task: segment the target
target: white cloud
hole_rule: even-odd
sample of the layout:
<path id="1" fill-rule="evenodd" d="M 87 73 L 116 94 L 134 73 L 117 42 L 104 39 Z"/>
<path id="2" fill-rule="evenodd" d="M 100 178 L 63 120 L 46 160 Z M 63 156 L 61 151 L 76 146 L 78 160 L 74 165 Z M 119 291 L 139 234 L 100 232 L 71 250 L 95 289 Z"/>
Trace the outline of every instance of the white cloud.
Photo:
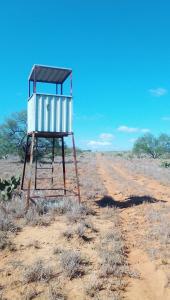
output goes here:
<path id="1" fill-rule="evenodd" d="M 140 129 L 140 132 L 145 133 L 149 133 L 150 131 L 150 129 L 146 128 L 142 129 Z"/>
<path id="2" fill-rule="evenodd" d="M 137 128 L 130 127 L 123 125 L 120 126 L 116 129 L 121 132 L 132 133 L 138 132 L 140 130 Z"/>
<path id="3" fill-rule="evenodd" d="M 114 139 L 114 135 L 111 133 L 101 133 L 98 138 L 97 140 L 91 140 L 87 142 L 87 146 L 89 146 L 93 148 L 98 149 L 102 147 L 111 146 L 112 144 L 112 140 Z"/>
<path id="4" fill-rule="evenodd" d="M 112 140 L 114 137 L 114 135 L 110 133 L 101 133 L 99 137 L 100 139 L 105 140 Z"/>
<path id="5" fill-rule="evenodd" d="M 129 142 L 133 143 L 138 139 L 134 138 L 131 138 L 130 140 L 129 138 Z"/>
<path id="6" fill-rule="evenodd" d="M 166 121 L 170 121 L 170 116 L 166 116 L 161 118 L 163 119 L 161 120 Z"/>
<path id="7" fill-rule="evenodd" d="M 164 88 L 157 88 L 153 89 L 150 89 L 149 91 L 152 96 L 156 97 L 160 97 L 166 95 L 168 92 L 168 90 Z"/>
<path id="8" fill-rule="evenodd" d="M 111 142 L 103 141 L 98 141 L 92 140 L 88 142 L 87 145 L 90 146 L 94 147 L 101 146 L 107 146 L 111 145 Z"/>
<path id="9" fill-rule="evenodd" d="M 147 133 L 151 131 L 147 128 L 141 128 L 133 127 L 129 127 L 125 125 L 122 125 L 118 127 L 117 130 L 121 132 L 128 133 L 141 133 L 139 132 L 143 133 Z"/>

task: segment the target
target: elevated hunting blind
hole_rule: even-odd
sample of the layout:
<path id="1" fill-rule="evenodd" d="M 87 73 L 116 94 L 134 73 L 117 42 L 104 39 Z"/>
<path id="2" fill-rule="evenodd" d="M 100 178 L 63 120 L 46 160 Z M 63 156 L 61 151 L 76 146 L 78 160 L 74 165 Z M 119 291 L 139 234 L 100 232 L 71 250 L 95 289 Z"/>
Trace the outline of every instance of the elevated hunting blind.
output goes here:
<path id="1" fill-rule="evenodd" d="M 29 168 L 27 184 L 27 192 L 28 190 L 27 199 L 29 205 L 29 200 L 33 200 L 39 196 L 30 194 L 32 181 L 33 181 L 33 163 L 35 160 L 34 185 L 34 190 L 40 190 L 44 189 L 49 190 L 63 190 L 65 197 L 67 193 L 66 185 L 65 150 L 64 138 L 70 136 L 72 137 L 73 154 L 77 187 L 77 195 L 80 202 L 80 194 L 77 167 L 75 143 L 72 128 L 72 70 L 70 69 L 38 65 L 34 65 L 29 76 L 28 81 L 29 86 L 27 110 L 27 140 L 25 152 L 25 158 L 23 170 L 22 183 L 21 189 L 24 189 L 24 184 L 26 169 L 26 165 L 29 159 Z M 57 139 L 58 141 L 57 145 L 61 144 L 62 170 L 64 187 L 60 188 L 56 187 L 56 182 L 54 182 L 55 147 Z M 51 152 L 47 159 L 51 158 L 50 167 L 44 167 L 44 164 L 38 162 L 38 157 L 39 139 L 42 143 L 43 138 L 50 140 Z M 37 83 L 47 83 L 55 85 L 55 93 L 51 94 L 47 93 L 39 93 L 37 90 Z M 51 184 L 50 188 L 42 188 L 42 184 L 39 180 L 50 180 Z M 69 91 L 68 95 L 64 95 L 64 85 L 67 81 L 67 89 L 68 87 L 68 80 L 70 80 L 69 85 Z M 48 176 L 44 178 L 40 177 L 38 173 L 41 174 L 39 170 L 47 170 Z M 50 197 L 59 196 L 53 194 L 45 197 Z M 50 162 L 46 160 L 46 164 Z M 43 85 L 44 89 L 45 85 Z"/>
<path id="2" fill-rule="evenodd" d="M 35 65 L 33 68 L 29 77 L 29 88 L 28 111 L 28 133 L 35 132 L 51 132 L 68 133 L 72 132 L 72 70 L 68 69 L 55 68 L 53 67 L 39 66 Z M 56 85 L 56 95 L 37 93 L 37 82 L 52 83 Z M 63 89 L 65 81 L 70 76 L 70 95 L 63 95 Z M 34 93 L 30 94 L 31 91 L 30 86 L 32 81 L 33 83 L 33 92 Z"/>

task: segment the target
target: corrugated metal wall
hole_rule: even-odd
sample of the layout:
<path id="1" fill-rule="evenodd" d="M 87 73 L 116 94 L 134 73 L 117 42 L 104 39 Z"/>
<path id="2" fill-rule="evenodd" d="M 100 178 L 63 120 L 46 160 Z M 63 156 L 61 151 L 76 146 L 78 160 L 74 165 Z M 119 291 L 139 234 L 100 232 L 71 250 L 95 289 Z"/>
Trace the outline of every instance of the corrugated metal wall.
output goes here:
<path id="1" fill-rule="evenodd" d="M 31 98 L 28 101 L 28 132 L 36 131 L 43 132 L 41 131 L 56 132 L 72 132 L 72 97 L 38 94 L 33 94 Z"/>

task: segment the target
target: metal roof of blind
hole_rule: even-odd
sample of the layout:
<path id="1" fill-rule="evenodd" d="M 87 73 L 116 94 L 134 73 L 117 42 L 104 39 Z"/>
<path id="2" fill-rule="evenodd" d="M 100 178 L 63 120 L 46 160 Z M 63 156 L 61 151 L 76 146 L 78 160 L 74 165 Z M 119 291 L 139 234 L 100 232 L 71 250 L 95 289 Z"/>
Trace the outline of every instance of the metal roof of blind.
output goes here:
<path id="1" fill-rule="evenodd" d="M 57 83 L 62 84 L 68 77 L 71 74 L 72 70 L 70 69 L 55 67 L 39 65 L 34 65 L 31 71 L 29 78 L 30 81 L 42 82 L 51 83 Z"/>

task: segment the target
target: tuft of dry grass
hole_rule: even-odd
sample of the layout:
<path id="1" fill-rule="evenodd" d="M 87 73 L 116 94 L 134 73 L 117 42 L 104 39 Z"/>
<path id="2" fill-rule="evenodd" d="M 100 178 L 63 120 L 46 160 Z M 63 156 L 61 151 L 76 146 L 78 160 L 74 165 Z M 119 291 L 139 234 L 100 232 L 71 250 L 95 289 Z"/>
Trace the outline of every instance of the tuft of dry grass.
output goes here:
<path id="1" fill-rule="evenodd" d="M 52 207 L 52 210 L 56 213 L 60 215 L 65 214 L 70 211 L 75 204 L 76 207 L 78 203 L 77 202 L 74 198 L 73 200 L 71 197 L 69 198 L 58 199 Z"/>
<path id="2" fill-rule="evenodd" d="M 103 283 L 101 279 L 102 278 L 98 278 L 95 273 L 91 275 L 88 281 L 85 286 L 85 291 L 88 296 L 93 297 L 101 290 L 103 289 Z"/>
<path id="3" fill-rule="evenodd" d="M 3 204 L 5 207 L 5 209 L 8 215 L 10 215 L 12 219 L 19 219 L 24 217 L 25 211 L 25 201 L 23 196 L 22 194 L 20 195 L 15 195 L 15 197 L 11 197 L 13 198 L 11 200 L 6 202 L 5 205 L 3 202 Z"/>
<path id="4" fill-rule="evenodd" d="M 91 229 L 92 232 L 97 233 L 98 232 L 97 228 L 96 228 L 91 220 L 86 220 L 88 219 L 84 220 L 84 226 L 89 229 Z"/>
<path id="5" fill-rule="evenodd" d="M 36 295 L 37 297 L 39 293 L 38 293 L 34 287 L 26 287 L 24 291 L 22 296 L 22 300 L 31 300 L 35 298 L 36 298 Z"/>
<path id="6" fill-rule="evenodd" d="M 130 271 L 129 270 L 126 260 L 126 250 L 123 237 L 119 229 L 119 218 L 115 218 L 114 223 L 114 227 L 104 234 L 104 235 L 101 239 L 100 247 L 99 252 L 100 250 L 101 264 L 100 275 L 101 277 L 105 277 L 111 275 L 121 278 Z"/>
<path id="7" fill-rule="evenodd" d="M 57 287 L 53 285 L 52 287 L 52 284 L 49 288 L 48 293 L 48 299 L 51 300 L 65 300 L 67 299 L 66 295 L 63 294 L 58 286 Z"/>
<path id="8" fill-rule="evenodd" d="M 32 265 L 25 268 L 23 275 L 23 281 L 26 283 L 34 282 L 39 281 L 43 281 L 47 282 L 52 278 L 54 277 L 54 272 L 52 268 L 48 266 L 49 267 L 45 267 L 43 262 L 42 260 L 38 260 Z"/>
<path id="9" fill-rule="evenodd" d="M 69 228 L 63 232 L 64 237 L 68 238 L 66 239 L 68 240 L 72 239 L 74 235 L 75 232 L 73 228 Z"/>
<path id="10" fill-rule="evenodd" d="M 76 231 L 76 233 L 80 239 L 81 238 L 84 236 L 86 228 L 84 223 L 80 223 L 77 228 Z"/>
<path id="11" fill-rule="evenodd" d="M 3 231 L 9 231 L 14 233 L 20 231 L 21 229 L 21 227 L 15 224 L 12 219 L 8 214 L 1 210 L 0 211 L 0 230 Z"/>
<path id="12" fill-rule="evenodd" d="M 92 209 L 85 205 L 84 204 L 74 203 L 74 204 L 69 211 L 67 211 L 66 215 L 68 220 L 70 221 L 68 222 L 74 223 L 78 222 L 80 220 L 85 219 L 86 216 L 90 215 L 94 215 L 95 213 Z"/>
<path id="13" fill-rule="evenodd" d="M 53 254 L 57 255 L 62 253 L 63 249 L 59 247 L 55 247 L 57 248 L 54 248 Z"/>
<path id="14" fill-rule="evenodd" d="M 34 247 L 36 249 L 41 249 L 41 246 L 40 241 L 36 240 L 35 240 L 31 242 L 26 246 L 29 247 Z"/>
<path id="15" fill-rule="evenodd" d="M 6 248 L 9 244 L 9 242 L 8 237 L 6 232 L 4 232 L 0 231 L 0 250 L 2 250 Z"/>
<path id="16" fill-rule="evenodd" d="M 50 225 L 53 218 L 52 215 L 48 214 L 44 214 L 39 211 L 36 206 L 31 206 L 25 215 L 25 224 L 35 226 L 48 226 Z"/>
<path id="17" fill-rule="evenodd" d="M 170 209 L 168 204 L 162 204 L 162 203 L 154 206 L 150 206 L 149 210 L 146 211 L 145 216 L 148 226 L 147 225 L 146 243 L 147 251 L 150 256 L 152 259 L 159 258 L 163 261 L 167 261 L 170 257 L 170 223 L 169 219 L 170 213 Z"/>
<path id="18" fill-rule="evenodd" d="M 66 250 L 62 252 L 60 256 L 60 264 L 63 271 L 70 279 L 74 279 L 73 278 L 82 276 L 84 273 L 84 267 L 83 269 L 84 262 L 79 252 L 70 250 Z"/>

